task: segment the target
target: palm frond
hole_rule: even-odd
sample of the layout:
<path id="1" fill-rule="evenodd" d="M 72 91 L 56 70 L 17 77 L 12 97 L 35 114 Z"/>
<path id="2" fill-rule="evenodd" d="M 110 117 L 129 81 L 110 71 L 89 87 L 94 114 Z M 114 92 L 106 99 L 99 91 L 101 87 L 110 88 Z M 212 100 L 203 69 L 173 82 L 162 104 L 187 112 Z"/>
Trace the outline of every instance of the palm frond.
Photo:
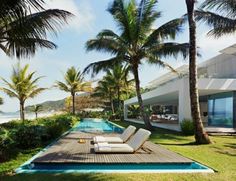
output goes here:
<path id="1" fill-rule="evenodd" d="M 111 68 L 115 65 L 120 63 L 124 61 L 123 57 L 122 57 L 116 56 L 118 57 L 114 57 L 110 59 L 97 62 L 89 64 L 83 71 L 83 73 L 90 73 L 91 70 L 92 72 L 92 76 L 94 76 L 100 72 L 101 71 L 106 71 L 110 68 Z"/>
<path id="2" fill-rule="evenodd" d="M 128 40 L 126 41 L 132 40 L 131 30 L 130 26 L 130 22 L 131 22 L 128 15 L 128 10 L 127 10 L 129 5 L 125 4 L 123 0 L 114 0 L 111 4 L 107 10 L 113 17 L 117 24 L 117 25 L 125 38 Z M 131 0 L 130 4 L 132 3 L 133 5 L 134 1 L 135 0 Z"/>
<path id="3" fill-rule="evenodd" d="M 26 95 L 26 98 L 33 98 L 37 96 L 39 94 L 48 89 L 46 88 L 37 88 L 33 90 Z M 25 100 L 26 100 L 26 99 L 25 98 Z"/>
<path id="4" fill-rule="evenodd" d="M 156 56 L 168 58 L 172 56 L 176 58 L 177 58 L 178 55 L 180 55 L 184 58 L 186 58 L 188 56 L 189 52 L 189 43 L 181 43 L 167 42 L 169 43 L 158 44 L 151 47 L 146 51 Z"/>
<path id="5" fill-rule="evenodd" d="M 228 34 L 232 34 L 236 32 L 236 19 L 232 19 L 227 17 L 222 16 L 212 12 L 200 10 L 196 11 L 196 20 L 199 21 L 203 22 L 207 24 L 211 27 L 214 28 L 208 32 L 208 35 L 213 36 L 214 36 L 217 38 L 222 36 L 223 35 Z"/>
<path id="6" fill-rule="evenodd" d="M 19 96 L 18 97 L 17 93 L 10 89 L 4 88 L 0 88 L 0 90 L 1 90 L 5 93 L 10 97 L 13 97 L 18 98 Z"/>
<path id="7" fill-rule="evenodd" d="M 50 9 L 46 10 L 41 8 L 41 11 L 36 11 L 36 13 L 32 13 L 24 10 L 20 17 L 15 15 L 14 17 L 6 20 L 2 19 L 0 26 L 0 32 L 1 36 L 0 39 L 1 49 L 9 55 L 12 56 L 16 56 L 17 58 L 28 57 L 31 55 L 34 55 L 38 47 L 42 48 L 46 48 L 53 49 L 57 46 L 51 41 L 47 40 L 47 36 L 48 32 L 52 33 L 56 35 L 61 28 L 63 24 L 67 23 L 67 19 L 73 15 L 70 12 L 62 10 L 56 9 Z M 38 6 L 45 1 L 42 0 L 24 0 L 26 6 L 30 8 L 30 6 Z M 18 0 L 17 3 L 20 1 L 24 2 L 21 0 Z"/>
<path id="8" fill-rule="evenodd" d="M 58 81 L 57 81 L 55 86 L 59 88 L 61 90 L 65 91 L 66 92 L 70 92 L 70 90 L 66 84 L 62 82 Z"/>
<path id="9" fill-rule="evenodd" d="M 151 29 L 153 24 L 157 18 L 161 17 L 161 12 L 156 11 L 156 6 L 157 0 L 141 0 L 137 10 L 138 11 L 137 20 L 137 28 L 136 26 L 137 31 L 136 36 L 140 39 L 144 40 L 146 37 L 146 32 L 147 32 Z"/>
<path id="10" fill-rule="evenodd" d="M 173 72 L 178 74 L 178 72 L 169 64 L 165 62 L 160 59 L 159 58 L 159 57 L 151 55 L 150 54 L 148 63 L 151 64 L 159 65 L 161 67 L 166 68 Z"/>
<path id="11" fill-rule="evenodd" d="M 235 0 L 206 0 L 201 4 L 200 8 L 202 9 L 211 10 L 215 10 L 215 11 L 225 15 L 226 16 L 233 18 L 235 18 L 236 14 L 236 4 Z"/>

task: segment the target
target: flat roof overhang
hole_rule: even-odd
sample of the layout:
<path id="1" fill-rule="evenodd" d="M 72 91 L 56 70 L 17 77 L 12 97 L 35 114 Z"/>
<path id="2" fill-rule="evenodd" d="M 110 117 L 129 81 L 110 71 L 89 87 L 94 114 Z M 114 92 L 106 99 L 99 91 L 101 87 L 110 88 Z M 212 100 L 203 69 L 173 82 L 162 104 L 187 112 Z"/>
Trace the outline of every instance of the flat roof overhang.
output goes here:
<path id="1" fill-rule="evenodd" d="M 149 92 L 142 94 L 143 101 L 144 105 L 153 104 L 163 104 L 174 103 L 178 102 L 180 88 L 181 88 L 181 82 L 179 81 L 185 81 L 186 84 L 182 84 L 187 86 L 184 86 L 188 89 L 188 78 L 183 78 L 184 80 L 180 79 L 170 82 L 159 87 Z M 216 79 L 204 78 L 200 78 L 198 82 L 199 96 L 204 96 L 223 92 L 227 92 L 236 90 L 236 79 Z M 126 105 L 138 104 L 137 97 L 133 97 L 133 98 L 127 100 L 123 103 Z"/>

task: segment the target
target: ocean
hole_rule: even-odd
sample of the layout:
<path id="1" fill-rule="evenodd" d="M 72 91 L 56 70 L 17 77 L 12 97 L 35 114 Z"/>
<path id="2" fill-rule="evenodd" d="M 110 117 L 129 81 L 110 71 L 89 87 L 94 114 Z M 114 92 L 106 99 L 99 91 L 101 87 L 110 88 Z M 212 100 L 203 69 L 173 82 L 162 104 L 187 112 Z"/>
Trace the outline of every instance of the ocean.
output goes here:
<path id="1" fill-rule="evenodd" d="M 20 113 L 18 112 L 14 112 L 12 113 L 0 113 L 0 124 L 8 122 L 13 120 L 17 120 L 20 119 Z M 38 117 L 44 117 L 49 116 L 55 114 L 55 112 L 39 112 L 38 115 Z M 25 119 L 35 119 L 35 114 L 33 113 L 26 113 L 25 115 Z"/>

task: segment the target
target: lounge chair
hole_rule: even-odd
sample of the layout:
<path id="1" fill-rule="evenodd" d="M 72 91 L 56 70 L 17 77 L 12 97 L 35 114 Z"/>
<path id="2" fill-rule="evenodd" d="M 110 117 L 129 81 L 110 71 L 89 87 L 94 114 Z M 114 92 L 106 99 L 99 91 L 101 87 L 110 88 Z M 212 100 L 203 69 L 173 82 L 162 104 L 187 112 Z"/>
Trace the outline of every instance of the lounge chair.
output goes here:
<path id="1" fill-rule="evenodd" d="M 96 153 L 134 153 L 142 147 L 145 142 L 149 137 L 151 133 L 150 131 L 146 130 L 141 128 L 141 129 L 138 130 L 131 139 L 128 140 L 126 144 L 111 144 L 104 142 L 105 143 L 100 143 L 94 144 L 94 149 Z"/>
<path id="2" fill-rule="evenodd" d="M 104 142 L 113 143 L 124 143 L 135 133 L 136 127 L 135 127 L 131 125 L 129 126 L 125 129 L 121 135 L 114 137 L 116 136 L 111 137 L 97 136 L 96 135 L 93 139 L 94 143 L 100 143 Z"/>

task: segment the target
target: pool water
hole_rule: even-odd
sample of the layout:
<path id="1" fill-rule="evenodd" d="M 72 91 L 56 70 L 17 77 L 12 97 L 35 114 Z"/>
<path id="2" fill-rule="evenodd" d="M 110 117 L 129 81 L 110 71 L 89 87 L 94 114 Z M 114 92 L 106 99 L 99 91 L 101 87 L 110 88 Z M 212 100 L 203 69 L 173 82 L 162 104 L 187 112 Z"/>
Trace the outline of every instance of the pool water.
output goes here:
<path id="1" fill-rule="evenodd" d="M 76 125 L 73 129 L 73 131 L 77 131 L 77 130 L 85 132 L 99 132 L 110 133 L 114 132 L 117 133 L 121 133 L 123 132 L 123 128 L 117 125 L 105 120 L 101 119 L 92 119 L 88 118 L 80 121 L 80 123 Z"/>
<path id="2" fill-rule="evenodd" d="M 200 172 L 211 173 L 215 172 L 207 167 L 195 162 L 192 163 L 178 164 L 165 163 L 167 164 L 37 164 L 32 164 L 26 165 L 21 169 L 24 170 L 28 170 L 28 173 L 41 172 L 48 173 L 52 172 L 61 173 L 69 173 L 73 172 L 86 173 L 94 172 L 95 173 L 126 173 L 124 172 L 131 173 L 185 173 L 193 173 Z M 20 170 L 18 173 L 22 173 Z"/>

